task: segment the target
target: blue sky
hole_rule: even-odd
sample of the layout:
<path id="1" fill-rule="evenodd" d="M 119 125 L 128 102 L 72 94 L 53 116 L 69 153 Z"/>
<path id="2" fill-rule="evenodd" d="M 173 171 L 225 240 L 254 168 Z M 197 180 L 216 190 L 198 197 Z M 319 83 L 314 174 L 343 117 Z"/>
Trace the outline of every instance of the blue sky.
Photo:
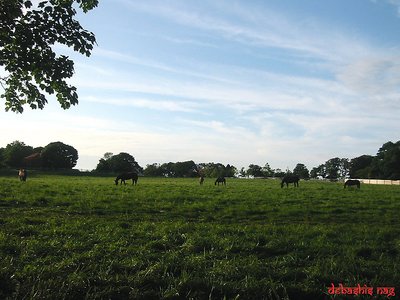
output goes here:
<path id="1" fill-rule="evenodd" d="M 78 17 L 83 27 L 95 33 L 98 45 L 89 59 L 61 46 L 55 46 L 57 52 L 69 55 L 75 62 L 75 74 L 71 81 L 78 89 L 80 104 L 64 112 L 52 98 L 43 111 L 26 111 L 21 115 L 4 112 L 4 104 L 0 104 L 0 124 L 3 129 L 0 139 L 0 147 L 18 139 L 32 146 L 44 146 L 50 142 L 61 141 L 75 147 L 79 153 L 78 169 L 93 169 L 105 152 L 129 152 L 142 165 L 174 161 L 217 162 L 233 164 L 239 169 L 252 163 L 262 165 L 269 163 L 272 168 L 291 169 L 298 163 L 303 163 L 310 169 L 334 157 L 352 158 L 365 154 L 375 155 L 382 143 L 399 140 L 400 84 L 400 0 L 265 1 L 174 1 L 100 0 L 99 7 L 86 14 L 80 13 Z"/>

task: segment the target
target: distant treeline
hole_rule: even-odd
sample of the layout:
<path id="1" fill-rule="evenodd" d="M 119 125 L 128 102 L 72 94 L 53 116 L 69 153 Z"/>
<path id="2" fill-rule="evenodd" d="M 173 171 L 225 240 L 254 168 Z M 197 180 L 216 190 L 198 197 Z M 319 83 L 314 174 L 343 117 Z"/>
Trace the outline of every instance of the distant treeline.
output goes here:
<path id="1" fill-rule="evenodd" d="M 19 141 L 14 141 L 6 146 L 5 148 L 0 148 L 0 168 L 21 168 L 44 169 L 54 170 L 67 169 L 71 169 L 76 166 L 78 158 L 78 151 L 73 147 L 60 142 L 53 142 L 43 147 L 34 147 L 27 145 L 23 142 Z"/>
<path id="2" fill-rule="evenodd" d="M 160 163 L 149 164 L 144 168 L 139 165 L 131 154 L 123 152 L 115 155 L 110 152 L 105 153 L 95 168 L 90 173 L 100 175 L 134 171 L 144 176 L 161 177 L 214 177 L 223 176 L 228 177 L 239 176 L 244 177 L 248 176 L 255 177 L 281 177 L 288 173 L 293 173 L 304 179 L 315 178 L 335 180 L 346 177 L 357 178 L 370 178 L 395 180 L 400 179 L 400 140 L 395 143 L 389 141 L 381 146 L 375 156 L 363 155 L 352 159 L 344 158 L 333 158 L 320 165 L 309 170 L 303 163 L 298 163 L 293 170 L 272 169 L 268 163 L 263 166 L 250 164 L 247 169 L 243 168 L 239 170 L 234 165 L 210 162 L 206 163 L 197 163 L 191 161 Z M 73 147 L 60 142 L 53 142 L 44 147 L 33 148 L 20 141 L 15 141 L 0 149 L 0 168 L 25 168 L 41 170 L 70 170 L 76 165 L 78 158 L 78 151 Z"/>

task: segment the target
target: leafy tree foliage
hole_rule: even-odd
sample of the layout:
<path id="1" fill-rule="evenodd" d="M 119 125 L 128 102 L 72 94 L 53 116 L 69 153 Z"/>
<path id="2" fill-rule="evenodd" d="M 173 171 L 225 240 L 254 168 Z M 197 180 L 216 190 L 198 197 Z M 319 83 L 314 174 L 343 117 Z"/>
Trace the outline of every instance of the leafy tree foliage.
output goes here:
<path id="1" fill-rule="evenodd" d="M 318 176 L 329 179 L 334 180 L 338 178 L 343 178 L 349 175 L 353 178 L 365 178 L 388 179 L 397 180 L 395 179 L 400 179 L 400 141 L 394 143 L 389 141 L 383 145 L 378 151 L 376 156 L 364 155 L 349 160 L 344 158 L 341 159 L 336 157 L 329 160 L 324 164 L 312 169 L 311 174 L 311 178 L 317 178 Z"/>
<path id="2" fill-rule="evenodd" d="M 106 152 L 104 155 L 104 157 L 100 159 L 98 164 L 96 168 L 96 171 L 101 172 L 110 172 L 111 170 L 110 163 L 109 165 L 109 160 L 112 156 L 113 154 L 110 152 Z"/>
<path id="3" fill-rule="evenodd" d="M 324 164 L 312 169 L 311 174 L 311 178 L 316 178 L 320 176 L 324 178 L 332 180 L 336 180 L 340 178 L 344 178 L 348 175 L 349 169 L 349 160 L 346 158 L 340 158 L 336 157 L 328 160 Z"/>
<path id="4" fill-rule="evenodd" d="M 252 164 L 250 164 L 247 170 L 246 174 L 249 176 L 259 177 L 263 177 L 264 175 L 263 170 L 262 172 L 262 167 L 258 165 Z"/>
<path id="5" fill-rule="evenodd" d="M 65 144 L 61 142 L 53 142 L 45 146 L 41 152 L 41 156 L 43 167 L 53 169 L 72 169 L 76 165 L 78 158 L 78 154 L 77 150 L 73 147 L 69 145 Z"/>
<path id="6" fill-rule="evenodd" d="M 331 180 L 336 180 L 339 178 L 340 162 L 340 158 L 336 157 L 336 158 L 329 159 L 329 160 L 325 162 L 325 165 L 327 174 L 326 178 L 330 179 Z"/>
<path id="7" fill-rule="evenodd" d="M 116 155 L 111 155 L 113 153 L 107 152 L 102 159 L 100 159 L 95 171 L 104 172 L 112 172 L 116 173 L 125 172 L 130 172 L 132 171 L 140 173 L 143 172 L 143 168 L 136 162 L 134 157 L 128 153 L 122 152 Z"/>
<path id="8" fill-rule="evenodd" d="M 31 1 L 23 0 L 0 0 L 0 65 L 6 72 L 6 76 L 0 79 L 4 92 L 0 97 L 5 99 L 6 110 L 22 113 L 24 105 L 29 105 L 31 109 L 43 108 L 47 102 L 45 94 L 55 94 L 58 101 L 63 109 L 67 109 L 72 105 L 78 104 L 78 97 L 75 87 L 68 84 L 66 80 L 74 74 L 74 62 L 64 55 L 57 56 L 53 49 L 55 44 L 63 44 L 85 55 L 90 56 L 95 40 L 94 34 L 82 28 L 79 22 L 74 19 L 76 11 L 73 5 L 75 1 L 84 12 L 97 6 L 99 0 L 48 0 L 40 1 L 36 7 Z"/>
<path id="9" fill-rule="evenodd" d="M 310 175 L 309 176 L 309 171 L 305 165 L 299 162 L 293 170 L 293 174 L 294 174 L 300 177 L 298 178 L 305 179 L 309 179 Z"/>
<path id="10" fill-rule="evenodd" d="M 267 177 L 271 177 L 274 176 L 274 171 L 267 162 L 262 169 L 263 175 L 263 176 Z"/>
<path id="11" fill-rule="evenodd" d="M 172 162 L 161 164 L 155 164 L 147 165 L 143 173 L 147 176 L 153 176 L 176 177 L 197 177 L 201 175 L 207 177 L 219 177 L 217 176 L 233 177 L 236 172 L 236 168 L 231 165 L 225 165 L 218 163 L 201 163 L 196 165 L 193 161 L 186 161 L 184 162 L 178 162 L 174 163 Z"/>
<path id="12" fill-rule="evenodd" d="M 150 164 L 146 165 L 146 167 L 143 172 L 144 176 L 155 177 L 159 177 L 164 176 L 163 171 L 160 164 L 154 163 L 155 164 Z"/>
<path id="13" fill-rule="evenodd" d="M 174 168 L 175 177 L 196 177 L 197 175 L 197 168 L 196 164 L 192 161 L 187 161 L 183 162 L 175 162 L 173 170 Z"/>
<path id="14" fill-rule="evenodd" d="M 215 163 L 211 162 L 213 163 L 200 163 L 198 166 L 202 168 L 204 176 L 214 178 L 222 176 L 227 177 L 232 177 L 236 174 L 237 170 L 233 165 L 227 164 L 226 166 L 221 163 Z"/>
<path id="15" fill-rule="evenodd" d="M 395 142 L 397 143 L 389 142 L 385 143 L 378 151 L 375 159 L 372 164 L 373 171 L 378 178 L 395 180 L 396 179 L 400 179 L 400 141 Z"/>
<path id="16" fill-rule="evenodd" d="M 4 150 L 5 150 L 4 148 L 0 148 L 0 168 L 4 168 L 5 167 L 4 158 Z"/>
<path id="17" fill-rule="evenodd" d="M 286 173 L 279 168 L 278 168 L 274 170 L 274 176 L 280 178 L 284 177 Z"/>
<path id="18" fill-rule="evenodd" d="M 27 145 L 23 142 L 17 140 L 7 145 L 3 152 L 3 159 L 4 165 L 6 165 L 13 168 L 19 168 L 24 166 L 24 162 L 23 159 L 27 156 L 33 153 L 33 147 Z"/>
<path id="19" fill-rule="evenodd" d="M 327 172 L 326 173 L 326 168 L 324 164 L 322 164 L 317 167 L 315 167 L 311 170 L 310 175 L 311 178 L 326 178 Z"/>
<path id="20" fill-rule="evenodd" d="M 372 174 L 372 164 L 374 160 L 374 157 L 370 155 L 364 155 L 357 157 L 350 160 L 350 163 L 349 174 L 351 178 L 370 178 Z"/>
<path id="21" fill-rule="evenodd" d="M 239 174 L 241 177 L 245 177 L 246 176 L 246 172 L 244 168 L 245 167 L 242 167 L 239 172 Z"/>

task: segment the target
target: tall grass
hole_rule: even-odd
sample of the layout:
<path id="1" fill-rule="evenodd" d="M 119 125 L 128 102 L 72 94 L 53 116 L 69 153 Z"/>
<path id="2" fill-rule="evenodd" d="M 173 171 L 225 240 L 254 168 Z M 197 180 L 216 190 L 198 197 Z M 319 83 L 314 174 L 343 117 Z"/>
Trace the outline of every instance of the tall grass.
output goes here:
<path id="1" fill-rule="evenodd" d="M 0 299 L 225 299 L 329 299 L 326 288 L 332 284 L 379 286 L 395 286 L 399 293 L 400 239 L 399 213 L 400 205 L 400 187 L 364 185 L 359 189 L 343 189 L 342 185 L 334 183 L 300 182 L 300 188 L 280 188 L 279 182 L 272 180 L 228 179 L 227 186 L 215 186 L 210 178 L 200 187 L 196 179 L 139 178 L 139 185 L 114 186 L 112 178 L 38 176 L 22 183 L 13 178 L 0 176 Z"/>

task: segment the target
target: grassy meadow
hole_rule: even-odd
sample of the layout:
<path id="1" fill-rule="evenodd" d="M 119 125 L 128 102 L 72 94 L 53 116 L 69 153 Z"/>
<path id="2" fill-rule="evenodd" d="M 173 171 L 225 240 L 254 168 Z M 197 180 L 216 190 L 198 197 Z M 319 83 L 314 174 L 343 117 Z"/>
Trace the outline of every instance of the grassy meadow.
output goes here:
<path id="1" fill-rule="evenodd" d="M 335 297 L 328 295 L 328 287 L 333 283 L 347 286 L 396 287 L 396 298 L 400 292 L 400 186 L 362 185 L 360 190 L 351 188 L 344 190 L 341 183 L 310 182 L 300 181 L 300 188 L 280 188 L 279 181 L 273 180 L 227 179 L 227 186 L 215 186 L 212 179 L 206 179 L 203 186 L 199 186 L 197 179 L 139 178 L 139 185 L 114 186 L 113 178 L 43 175 L 38 174 L 21 183 L 16 177 L 0 177 L 0 299 L 343 299 L 342 294 Z M 350 296 L 349 299 L 381 299 L 375 295 L 362 297 Z"/>

